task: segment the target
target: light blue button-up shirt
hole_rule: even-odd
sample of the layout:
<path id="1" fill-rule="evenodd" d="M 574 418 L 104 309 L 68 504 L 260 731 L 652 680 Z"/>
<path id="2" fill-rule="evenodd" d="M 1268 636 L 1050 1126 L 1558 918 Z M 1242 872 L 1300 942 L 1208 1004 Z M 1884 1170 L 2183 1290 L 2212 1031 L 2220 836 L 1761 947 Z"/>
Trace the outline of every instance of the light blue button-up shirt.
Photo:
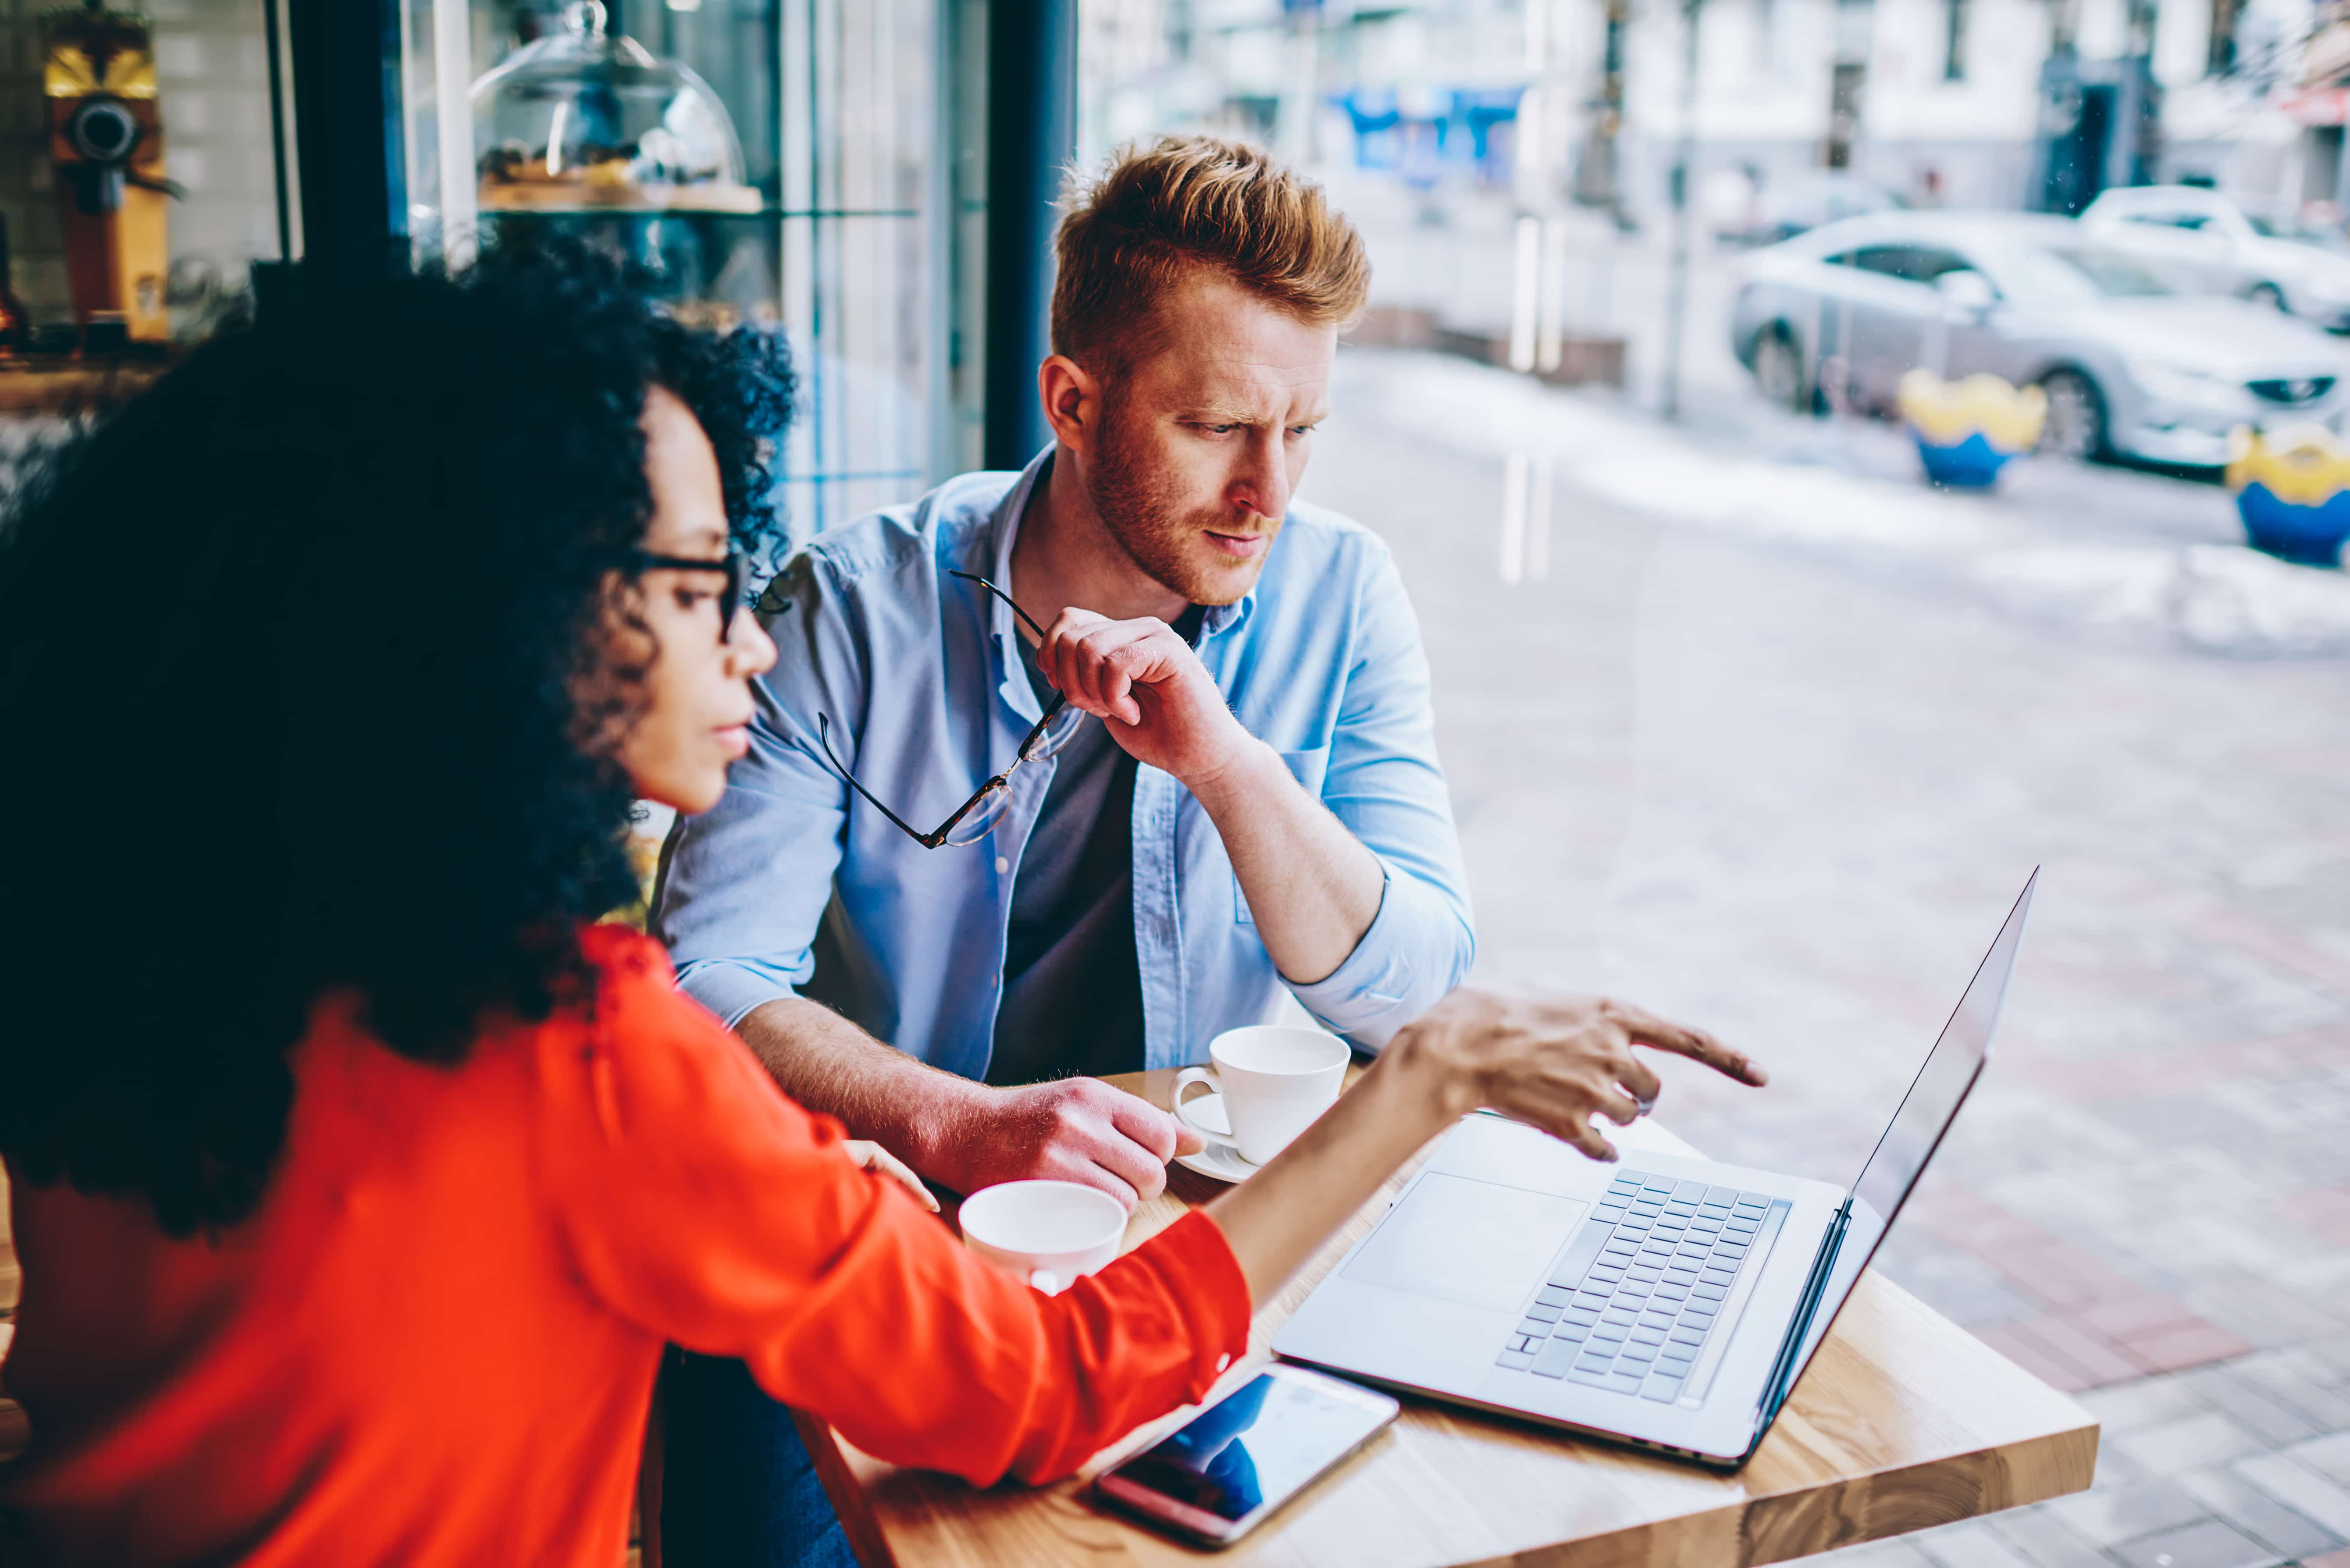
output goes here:
<path id="1" fill-rule="evenodd" d="M 1012 774 L 1009 809 L 988 838 L 972 846 L 924 849 L 852 793 L 824 758 L 816 723 L 828 716 L 832 747 L 867 788 L 917 827 L 931 828 L 1011 761 L 1041 711 L 1020 659 L 1011 610 L 949 569 L 1006 584 L 1016 530 L 1049 452 L 1021 472 L 979 472 L 820 536 L 788 565 L 759 605 L 780 657 L 758 683 L 751 746 L 716 808 L 684 824 L 670 844 L 651 927 L 672 951 L 684 989 L 731 1024 L 764 1002 L 800 993 L 826 1002 L 872 1034 L 941 1068 L 982 1079 L 992 1051 L 1014 877 L 1055 768 L 1048 758 Z M 1251 596 L 1207 612 L 1198 653 L 1235 713 L 1381 862 L 1386 884 L 1376 919 L 1338 970 L 1309 985 L 1284 982 L 1263 944 L 1215 826 L 1188 790 L 1163 771 L 1139 766 L 1132 805 L 1133 906 L 1149 1066 L 1199 1063 L 1218 1032 L 1278 1016 L 1284 986 L 1317 1020 L 1371 1050 L 1465 978 L 1474 946 L 1463 867 L 1433 739 L 1429 673 L 1413 614 L 1388 549 L 1375 535 L 1336 514 L 1294 505 Z"/>

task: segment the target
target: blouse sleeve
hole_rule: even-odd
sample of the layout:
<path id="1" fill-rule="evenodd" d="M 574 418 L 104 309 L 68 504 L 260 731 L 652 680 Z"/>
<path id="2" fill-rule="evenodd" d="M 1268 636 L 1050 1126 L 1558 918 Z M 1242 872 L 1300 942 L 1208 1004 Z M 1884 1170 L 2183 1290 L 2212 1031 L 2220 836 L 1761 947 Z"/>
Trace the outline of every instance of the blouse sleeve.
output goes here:
<path id="1" fill-rule="evenodd" d="M 1201 1396 L 1246 1344 L 1252 1306 L 1243 1277 L 1214 1221 L 1196 1212 L 1056 1297 L 1045 1297 L 967 1250 L 893 1182 L 860 1169 L 841 1147 L 841 1127 L 789 1101 L 733 1035 L 671 985 L 669 963 L 653 942 L 602 927 L 590 933 L 590 953 L 604 972 L 593 1027 L 546 1048 L 544 1144 L 565 1246 L 587 1288 L 622 1315 L 686 1349 L 742 1359 L 771 1397 L 822 1417 L 861 1449 L 893 1462 L 948 1471 L 983 1486 L 1011 1472 L 1032 1481 L 1063 1475 L 1131 1428 Z"/>

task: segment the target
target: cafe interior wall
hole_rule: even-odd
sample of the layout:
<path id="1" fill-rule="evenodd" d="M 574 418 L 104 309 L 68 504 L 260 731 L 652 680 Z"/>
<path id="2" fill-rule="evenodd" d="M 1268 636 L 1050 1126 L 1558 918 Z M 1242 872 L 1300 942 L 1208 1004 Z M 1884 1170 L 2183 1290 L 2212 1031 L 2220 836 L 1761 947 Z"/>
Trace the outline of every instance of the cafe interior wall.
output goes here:
<path id="1" fill-rule="evenodd" d="M 271 152 L 264 0 L 150 0 L 140 8 L 154 23 L 157 74 L 169 174 L 186 192 L 169 207 L 171 297 L 175 335 L 200 335 L 218 309 L 246 287 L 250 263 L 278 258 L 276 207 Z M 0 0 L 0 207 L 6 219 L 15 287 L 36 324 L 68 319 L 70 313 L 42 94 L 40 16 L 58 0 Z"/>
<path id="2" fill-rule="evenodd" d="M 771 322 L 789 333 L 799 362 L 800 405 L 785 499 L 799 537 L 917 493 L 939 477 L 976 465 L 979 434 L 977 236 L 984 217 L 977 72 L 988 0 L 608 0 L 612 26 L 701 73 L 733 116 L 763 208 L 743 223 L 767 277 L 730 317 Z M 168 212 L 174 336 L 199 338 L 247 284 L 250 264 L 280 257 L 270 130 L 265 0 L 149 0 L 137 7 L 152 20 L 169 176 L 185 189 Z M 40 15 L 60 0 L 0 0 L 0 213 L 7 220 L 15 286 L 36 325 L 70 316 L 41 91 Z M 471 53 L 461 90 L 526 37 L 558 25 L 560 0 L 471 0 Z M 421 78 L 431 67 L 432 0 L 402 0 L 407 114 L 428 129 L 440 83 Z M 405 182 L 418 233 L 436 220 L 433 161 L 412 124 Z"/>

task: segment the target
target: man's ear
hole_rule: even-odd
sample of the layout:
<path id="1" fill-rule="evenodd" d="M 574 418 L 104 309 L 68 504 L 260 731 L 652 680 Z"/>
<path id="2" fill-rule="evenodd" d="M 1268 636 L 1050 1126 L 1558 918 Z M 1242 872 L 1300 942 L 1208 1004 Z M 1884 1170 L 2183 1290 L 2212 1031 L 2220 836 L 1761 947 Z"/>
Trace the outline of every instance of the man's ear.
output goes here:
<path id="1" fill-rule="evenodd" d="M 1056 353 L 1048 357 L 1038 368 L 1038 391 L 1045 416 L 1059 444 L 1083 455 L 1100 431 L 1103 392 L 1100 379 L 1068 357 Z"/>

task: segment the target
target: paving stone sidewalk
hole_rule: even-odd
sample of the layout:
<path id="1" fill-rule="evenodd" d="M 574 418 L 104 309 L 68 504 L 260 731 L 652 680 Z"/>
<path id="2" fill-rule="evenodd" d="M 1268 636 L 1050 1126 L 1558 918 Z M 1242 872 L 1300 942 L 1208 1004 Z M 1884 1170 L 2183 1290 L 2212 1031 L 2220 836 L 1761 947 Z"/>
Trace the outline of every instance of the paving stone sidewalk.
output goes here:
<path id="1" fill-rule="evenodd" d="M 2076 1393 L 2106 1424 L 2097 1489 L 2083 1496 L 1838 1554 L 1832 1562 L 1918 1568 L 2240 1568 L 2286 1562 L 2350 1568 L 2350 660 L 2235 659 L 2103 642 L 2091 628 L 2021 622 L 1926 580 L 1887 583 L 1818 552 L 1791 554 L 1602 504 L 1559 472 L 1546 570 L 1501 580 L 1503 464 L 1436 442 L 1394 411 L 1349 420 L 1346 356 L 1306 494 L 1374 525 L 1395 549 L 1422 621 L 1435 676 L 1440 732 L 1478 906 L 1481 976 L 1606 989 L 1714 1028 L 1758 1053 L 1775 1075 L 1759 1095 L 1670 1068 L 1663 1116 L 1709 1152 L 1843 1181 L 1855 1171 L 2032 865 L 2043 886 L 1991 1069 L 1880 1262 L 1892 1277 L 2047 1381 Z M 2084 471 L 2040 485 L 2051 534 L 2170 536 L 2208 494 L 2164 508 L 2156 476 Z"/>

